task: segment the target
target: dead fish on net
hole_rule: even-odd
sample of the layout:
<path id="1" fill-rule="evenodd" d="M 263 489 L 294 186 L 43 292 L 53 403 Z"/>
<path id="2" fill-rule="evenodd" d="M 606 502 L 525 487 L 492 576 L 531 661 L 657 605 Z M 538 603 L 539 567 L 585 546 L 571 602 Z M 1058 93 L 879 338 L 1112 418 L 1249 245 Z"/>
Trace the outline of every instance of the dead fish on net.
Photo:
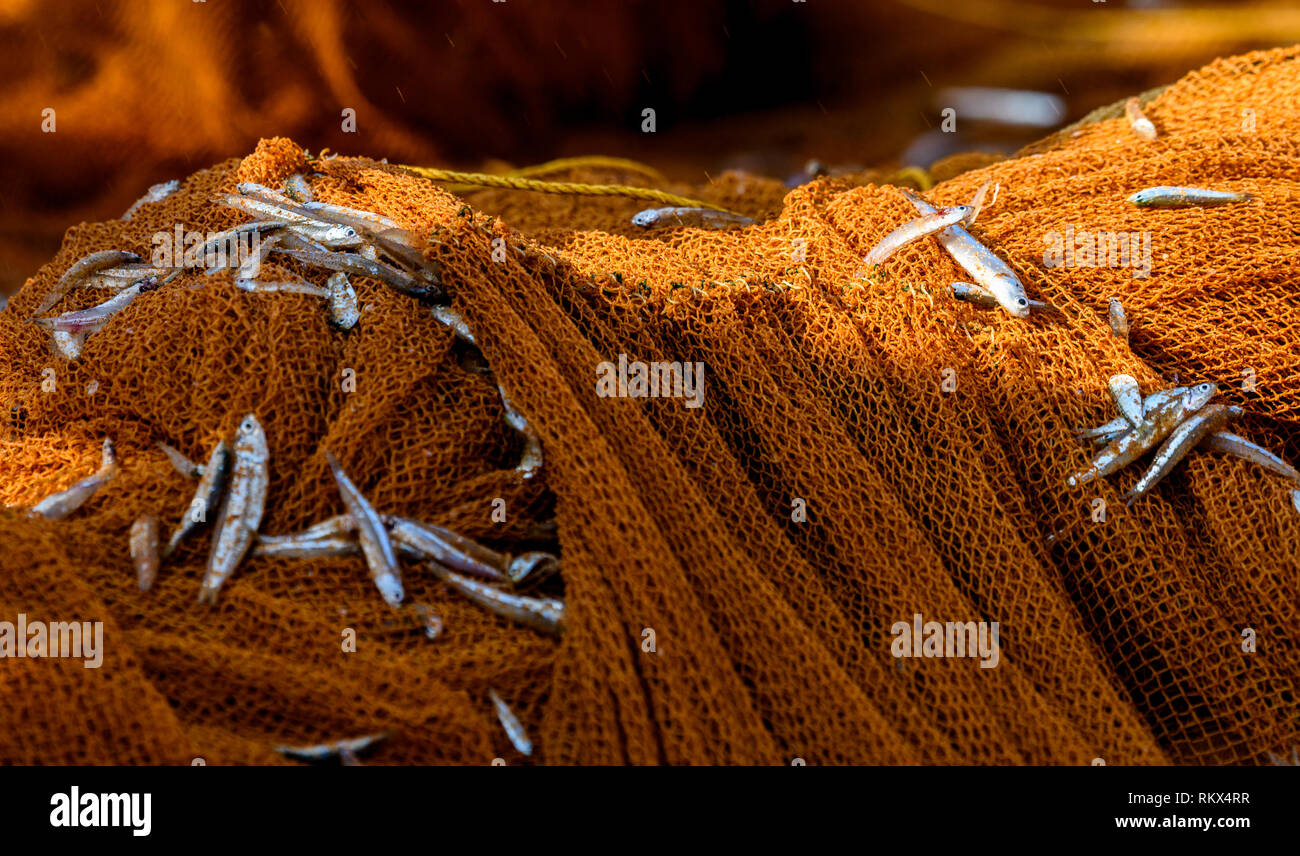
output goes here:
<path id="1" fill-rule="evenodd" d="M 1078 429 L 1074 432 L 1080 439 L 1091 438 L 1100 443 L 1108 443 L 1115 438 L 1133 428 L 1134 424 L 1122 414 L 1117 418 L 1097 427 L 1086 429 Z M 1158 406 L 1175 397 L 1184 395 L 1189 391 L 1190 387 L 1176 387 L 1170 389 L 1158 391 L 1150 394 L 1143 399 L 1142 409 L 1144 416 Z"/>
<path id="2" fill-rule="evenodd" d="M 525 443 L 520 462 L 515 469 L 524 480 L 532 479 L 540 470 L 543 462 L 541 441 L 525 418 L 515 410 L 503 388 L 498 386 L 507 424 L 523 436 Z"/>
<path id="3" fill-rule="evenodd" d="M 966 221 L 976 211 L 972 206 L 957 205 L 937 208 L 935 212 L 909 222 L 889 233 L 868 252 L 863 260 L 864 265 L 869 266 L 879 264 L 904 246 L 952 225 Z"/>
<path id="4" fill-rule="evenodd" d="M 1126 201 L 1140 207 L 1165 207 L 1212 206 L 1248 201 L 1253 198 L 1247 193 L 1229 192 L 1190 187 L 1172 186 L 1159 186 L 1142 190 L 1128 197 Z"/>
<path id="5" fill-rule="evenodd" d="M 133 216 L 142 205 L 159 202 L 166 198 L 179 189 L 181 183 L 178 179 L 151 185 L 142 197 L 136 200 L 119 219 L 123 221 L 130 221 Z"/>
<path id="6" fill-rule="evenodd" d="M 1243 412 L 1240 407 L 1229 405 L 1207 405 L 1178 425 L 1161 446 L 1152 465 L 1139 481 L 1124 497 L 1125 504 L 1130 506 L 1145 494 L 1171 471 L 1177 463 L 1209 433 L 1222 427 L 1229 421 L 1240 417 Z"/>
<path id="7" fill-rule="evenodd" d="M 259 556 L 306 559 L 359 555 L 362 550 L 355 536 L 357 527 L 356 520 L 349 513 L 332 517 L 301 532 L 279 536 L 259 535 L 252 554 Z"/>
<path id="8" fill-rule="evenodd" d="M 1122 304 L 1118 298 L 1110 297 L 1108 304 L 1108 318 L 1111 329 L 1115 336 L 1127 344 L 1129 340 L 1129 325 Z"/>
<path id="9" fill-rule="evenodd" d="M 150 280 L 157 280 L 160 285 L 181 274 L 182 269 L 157 267 L 150 263 L 137 263 L 117 266 L 101 270 L 85 278 L 79 283 L 80 287 L 106 289 L 120 291 L 133 285 Z"/>
<path id="10" fill-rule="evenodd" d="M 431 560 L 463 572 L 494 581 L 506 581 L 507 557 L 500 554 L 446 529 L 406 518 L 383 514 L 382 521 L 388 526 L 393 542 L 405 546 L 425 560 Z"/>
<path id="11" fill-rule="evenodd" d="M 60 520 L 66 517 L 92 497 L 99 489 L 116 475 L 118 468 L 114 446 L 110 439 L 105 439 L 103 443 L 100 468 L 91 476 L 81 480 L 69 488 L 44 498 L 31 509 L 31 513 L 52 520 Z"/>
<path id="12" fill-rule="evenodd" d="M 435 562 L 428 562 L 428 566 L 440 580 L 475 603 L 499 615 L 528 626 L 543 633 L 559 636 L 564 632 L 564 602 L 553 598 L 535 598 L 506 592 L 453 571 Z"/>
<path id="13" fill-rule="evenodd" d="M 1131 375 L 1119 374 L 1111 377 L 1108 381 L 1108 390 L 1121 416 L 1133 428 L 1141 428 L 1145 419 L 1146 407 L 1140 392 L 1139 384 Z"/>
<path id="14" fill-rule="evenodd" d="M 985 247 L 959 225 L 952 225 L 936 233 L 936 239 L 958 265 L 971 275 L 975 283 L 994 296 L 1000 306 L 1013 317 L 1027 318 L 1031 310 L 1030 304 L 1020 280 L 1001 259 Z M 917 194 L 905 188 L 898 188 L 922 216 L 933 214 L 938 210 Z"/>
<path id="15" fill-rule="evenodd" d="M 35 310 L 33 316 L 39 315 L 47 311 L 60 301 L 81 280 L 101 270 L 123 264 L 141 262 L 141 257 L 134 253 L 117 250 L 107 250 L 91 253 L 80 259 L 69 268 Z"/>
<path id="16" fill-rule="evenodd" d="M 214 603 L 219 590 L 244 557 L 256 535 L 264 511 L 269 477 L 269 452 L 264 432 L 255 416 L 248 413 L 241 422 L 236 435 L 230 478 L 216 523 L 206 572 L 199 595 L 199 603 Z"/>
<path id="17" fill-rule="evenodd" d="M 355 326 L 359 319 L 360 311 L 356 294 L 346 273 L 337 271 L 327 279 L 326 297 L 330 324 L 337 329 L 346 331 Z"/>
<path id="18" fill-rule="evenodd" d="M 949 285 L 955 298 L 983 308 L 998 308 L 1000 305 L 998 301 L 989 291 L 975 284 L 962 282 L 953 282 Z M 1046 302 L 1030 299 L 1028 303 L 1030 309 L 1036 311 L 1058 311 L 1056 307 Z"/>
<path id="19" fill-rule="evenodd" d="M 1125 114 L 1132 130 L 1140 137 L 1147 140 L 1155 140 L 1157 136 L 1156 126 L 1144 115 L 1137 97 L 1129 97 L 1125 104 Z"/>
<path id="20" fill-rule="evenodd" d="M 632 224 L 647 229 L 656 229 L 676 227 L 690 227 L 712 229 L 723 229 L 743 227 L 752 225 L 756 222 L 747 216 L 705 207 L 663 207 L 642 210 L 631 217 Z"/>
<path id="21" fill-rule="evenodd" d="M 404 594 L 398 562 L 391 540 L 381 518 L 359 490 L 346 475 L 332 452 L 326 450 L 325 455 L 331 471 L 349 513 L 356 522 L 358 537 L 372 577 L 385 601 L 392 606 L 400 605 Z"/>
<path id="22" fill-rule="evenodd" d="M 488 693 L 496 711 L 498 718 L 515 749 L 525 756 L 530 756 L 533 750 L 533 745 L 519 720 L 494 689 L 489 689 Z"/>
<path id="23" fill-rule="evenodd" d="M 286 250 L 279 254 L 309 265 L 377 279 L 404 295 L 423 300 L 436 299 L 442 297 L 442 291 L 435 283 L 422 284 L 409 274 L 383 262 L 370 260 L 355 254 Z"/>
<path id="24" fill-rule="evenodd" d="M 324 299 L 329 297 L 328 289 L 302 280 L 294 281 L 272 281 L 242 278 L 236 278 L 235 283 L 238 289 L 251 293 L 267 294 L 274 293 L 288 293 L 308 295 Z"/>
<path id="25" fill-rule="evenodd" d="M 1094 460 L 1090 467 L 1069 477 L 1066 482 L 1071 487 L 1084 484 L 1096 478 L 1112 474 L 1136 460 L 1167 437 L 1185 421 L 1206 405 L 1217 392 L 1217 384 L 1207 383 L 1189 389 L 1184 394 L 1172 397 L 1145 414 L 1142 426 L 1128 430 L 1111 442 Z"/>
<path id="26" fill-rule="evenodd" d="M 160 562 L 159 553 L 159 519 L 153 515 L 143 515 L 132 524 L 129 538 L 130 554 L 136 567 L 139 588 L 143 591 L 149 590 L 157 576 Z"/>
<path id="27" fill-rule="evenodd" d="M 434 318 L 451 329 L 457 338 L 474 347 L 479 346 L 467 322 L 461 314 L 448 306 L 435 304 L 432 308 L 432 314 Z"/>
<path id="28" fill-rule="evenodd" d="M 149 280 L 132 286 L 104 303 L 82 310 L 73 311 L 51 318 L 37 318 L 31 319 L 38 325 L 51 330 L 73 333 L 91 333 L 101 328 L 112 315 L 128 306 L 139 295 L 158 288 L 156 281 Z"/>
<path id="29" fill-rule="evenodd" d="M 302 204 L 301 209 L 319 218 L 351 226 L 372 233 L 401 228 L 398 223 L 387 217 L 371 212 L 323 202 L 310 202 Z"/>
<path id="30" fill-rule="evenodd" d="M 162 552 L 163 558 L 167 558 L 187 535 L 206 522 L 219 511 L 230 467 L 230 448 L 223 438 L 214 449 L 206 465 L 202 469 L 201 478 L 189 505 L 177 527 Z M 191 464 L 197 471 L 199 466 Z"/>
<path id="31" fill-rule="evenodd" d="M 337 758 L 346 766 L 358 764 L 357 755 L 389 736 L 391 732 L 384 732 L 322 744 L 307 746 L 294 746 L 280 745 L 274 746 L 273 750 L 286 757 L 304 761 L 320 761 Z"/>
<path id="32" fill-rule="evenodd" d="M 1300 484 L 1300 471 L 1279 456 L 1253 443 L 1238 435 L 1224 431 L 1214 431 L 1204 438 L 1201 445 L 1207 449 L 1235 456 L 1255 464 L 1269 471 Z"/>

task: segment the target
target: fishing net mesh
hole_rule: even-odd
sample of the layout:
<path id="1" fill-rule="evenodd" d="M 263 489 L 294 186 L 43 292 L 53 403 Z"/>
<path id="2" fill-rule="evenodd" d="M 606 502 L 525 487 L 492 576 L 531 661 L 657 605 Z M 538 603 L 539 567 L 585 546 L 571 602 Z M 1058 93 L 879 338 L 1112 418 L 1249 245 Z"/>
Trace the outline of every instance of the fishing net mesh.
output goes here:
<path id="1" fill-rule="evenodd" d="M 1162 136 L 1146 143 L 1117 118 L 1084 126 L 1013 158 L 955 175 L 928 194 L 936 203 L 963 203 L 989 178 L 1002 187 L 973 229 L 1022 276 L 1030 295 L 1060 307 L 1024 322 L 952 300 L 945 287 L 964 276 L 933 239 L 916 242 L 861 279 L 865 251 L 915 212 L 898 191 L 869 174 L 794 188 L 735 173 L 703 187 L 666 186 L 761 218 L 748 230 L 638 232 L 627 223 L 639 202 L 489 190 L 456 197 L 393 166 L 359 157 L 308 161 L 284 138 L 188 178 L 179 192 L 126 221 L 80 224 L 0 316 L 0 398 L 9 422 L 0 448 L 1 618 L 105 622 L 103 667 L 72 659 L 7 659 L 0 699 L 0 760 L 11 763 L 280 763 L 272 744 L 309 744 L 391 730 L 365 759 L 372 763 L 806 763 L 1255 764 L 1300 742 L 1295 686 L 1300 675 L 1300 522 L 1283 481 L 1239 460 L 1197 450 L 1131 511 L 1119 500 L 1140 467 L 1076 489 L 1065 482 L 1092 454 L 1070 431 L 1114 418 L 1105 380 L 1124 371 L 1150 389 L 1210 379 L 1249 414 L 1236 430 L 1292 460 L 1300 456 L 1300 297 L 1294 224 L 1300 221 L 1300 48 L 1222 59 L 1169 87 L 1145 107 Z M 140 593 L 126 544 L 133 519 L 155 512 L 169 531 L 187 507 L 194 485 L 169 466 L 156 440 L 201 460 L 250 411 L 265 427 L 272 459 L 264 533 L 291 533 L 344 510 L 323 457 L 331 449 L 378 510 L 435 522 L 504 550 L 547 545 L 547 521 L 556 522 L 569 629 L 558 641 L 485 612 L 406 563 L 407 601 L 432 606 L 446 622 L 439 639 L 381 601 L 361 559 L 245 559 L 211 608 L 195 603 L 209 538 L 193 536 Z M 245 218 L 210 201 L 244 179 L 273 185 L 308 168 L 318 199 L 383 213 L 429 238 L 449 293 L 476 332 L 492 372 L 476 371 L 427 308 L 367 278 L 353 279 L 364 311 L 352 332 L 332 331 L 318 297 L 240 292 L 228 273 L 189 272 L 114 316 L 73 363 L 52 355 L 48 335 L 26 320 L 63 271 L 91 250 L 149 251 L 155 231 L 226 229 Z M 894 659 L 891 626 L 918 613 L 928 621 L 999 621 L 1001 653 L 995 669 L 968 658 Z M 703 363 L 703 407 L 675 398 L 607 398 L 596 395 L 597 364 L 627 360 Z M 1152 274 L 1135 278 L 1133 267 L 1045 267 L 1045 234 L 1074 230 L 1151 233 Z M 94 471 L 103 437 L 115 439 L 122 471 L 81 509 L 61 522 L 28 519 L 22 508 Z M 1215 208 L 1136 210 L 1123 198 L 1156 183 L 1249 191 L 1251 203 Z M 521 441 L 503 422 L 497 382 L 541 435 L 546 465 L 536 485 L 515 475 Z M 530 759 L 512 749 L 486 695 L 492 687 L 514 708 L 538 747 Z M 1109 297 L 1120 297 L 1134 328 L 1129 346 L 1113 335 L 1104 317 Z M 620 175 L 581 167 L 557 178 L 610 184 Z M 323 284 L 324 272 L 272 261 L 262 278 L 294 271 Z M 105 293 L 80 288 L 59 309 L 89 307 Z M 1242 651 L 1243 629 L 1257 633 L 1258 651 Z"/>

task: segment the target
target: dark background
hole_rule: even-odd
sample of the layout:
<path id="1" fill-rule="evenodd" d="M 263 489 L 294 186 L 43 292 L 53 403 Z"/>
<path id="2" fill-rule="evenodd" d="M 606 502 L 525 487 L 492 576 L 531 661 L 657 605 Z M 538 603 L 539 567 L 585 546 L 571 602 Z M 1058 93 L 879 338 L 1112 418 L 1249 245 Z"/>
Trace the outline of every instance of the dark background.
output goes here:
<path id="1" fill-rule="evenodd" d="M 1109 0 L 743 0 L 628 2 L 445 0 L 438 2 L 310 0 L 62 0 L 7 0 L 0 9 L 0 292 L 12 292 L 54 253 L 66 228 L 80 221 L 116 218 L 150 185 L 250 151 L 261 136 L 289 136 L 304 146 L 403 162 L 494 171 L 576 154 L 614 154 L 651 163 L 673 178 L 697 183 L 731 166 L 785 178 L 812 156 L 831 164 L 880 165 L 929 160 L 955 148 L 988 148 L 1009 152 L 1051 130 L 960 121 L 958 132 L 905 152 L 939 122 L 940 90 L 955 86 L 1013 87 L 1053 93 L 1063 99 L 1062 125 L 1116 99 L 1167 83 L 1219 56 L 1300 41 L 1300 8 L 1286 0 L 1231 3 Z M 641 133 L 641 110 L 657 110 L 657 133 Z M 356 109 L 357 133 L 341 132 L 341 110 Z M 56 133 L 41 133 L 43 109 L 55 109 Z"/>

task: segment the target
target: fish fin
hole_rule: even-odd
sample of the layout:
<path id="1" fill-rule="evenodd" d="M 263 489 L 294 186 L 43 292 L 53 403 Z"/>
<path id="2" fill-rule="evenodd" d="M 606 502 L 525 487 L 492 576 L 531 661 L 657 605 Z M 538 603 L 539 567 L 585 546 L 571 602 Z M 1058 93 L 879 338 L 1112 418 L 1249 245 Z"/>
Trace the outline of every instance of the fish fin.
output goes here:
<path id="1" fill-rule="evenodd" d="M 1119 374 L 1111 377 L 1108 383 L 1108 389 L 1121 415 L 1135 428 L 1140 428 L 1144 420 L 1143 403 L 1138 383 L 1132 376 L 1125 374 Z"/>

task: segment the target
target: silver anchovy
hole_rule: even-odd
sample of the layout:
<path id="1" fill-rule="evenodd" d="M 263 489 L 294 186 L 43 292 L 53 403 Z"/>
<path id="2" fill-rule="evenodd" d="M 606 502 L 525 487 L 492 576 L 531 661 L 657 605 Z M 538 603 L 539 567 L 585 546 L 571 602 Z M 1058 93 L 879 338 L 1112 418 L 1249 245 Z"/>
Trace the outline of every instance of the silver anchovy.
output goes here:
<path id="1" fill-rule="evenodd" d="M 51 330 L 74 333 L 93 332 L 101 328 L 112 315 L 128 306 L 139 295 L 157 288 L 157 283 L 147 282 L 134 285 L 105 302 L 90 308 L 70 312 L 51 318 L 33 318 L 36 324 Z"/>
<path id="2" fill-rule="evenodd" d="M 429 562 L 428 566 L 439 579 L 461 594 L 481 606 L 497 614 L 549 634 L 558 636 L 563 634 L 565 607 L 563 601 L 551 598 L 534 598 L 506 592 L 453 571 L 435 562 Z"/>
<path id="3" fill-rule="evenodd" d="M 130 221 L 134 215 L 142 205 L 159 202 L 166 198 L 179 189 L 181 183 L 178 179 L 151 185 L 142 197 L 136 200 L 119 219 L 123 221 Z"/>
<path id="4" fill-rule="evenodd" d="M 100 468 L 91 476 L 79 481 L 71 487 L 44 498 L 32 508 L 32 513 L 51 520 L 61 520 L 73 512 L 93 496 L 99 489 L 116 475 L 118 468 L 114 446 L 110 439 L 105 439 L 102 448 Z"/>
<path id="5" fill-rule="evenodd" d="M 1190 187 L 1170 186 L 1159 186 L 1142 190 L 1129 196 L 1127 201 L 1140 207 L 1167 207 L 1212 206 L 1248 201 L 1253 197 L 1246 193 L 1229 192 Z"/>
<path id="6" fill-rule="evenodd" d="M 394 607 L 401 603 L 404 595 L 399 564 L 390 538 L 381 518 L 361 492 L 347 476 L 333 453 L 326 450 L 326 459 L 348 511 L 356 522 L 358 535 L 372 577 L 385 601 Z"/>
<path id="7" fill-rule="evenodd" d="M 120 291 L 133 285 L 151 280 L 157 280 L 159 284 L 163 284 L 181 273 L 180 269 L 157 267 L 150 263 L 137 263 L 117 266 L 101 270 L 81 280 L 80 286 L 86 288 L 100 288 Z"/>
<path id="8" fill-rule="evenodd" d="M 328 298 L 329 294 L 328 289 L 305 281 L 270 281 L 253 279 L 237 278 L 235 281 L 236 287 L 243 291 L 262 294 L 277 293 L 287 293 L 302 294 L 322 298 Z"/>
<path id="9" fill-rule="evenodd" d="M 1157 140 L 1157 132 L 1153 124 L 1144 114 L 1136 97 L 1130 97 L 1125 104 L 1125 114 L 1132 130 L 1140 137 L 1147 140 Z"/>
<path id="10" fill-rule="evenodd" d="M 997 256 L 985 247 L 959 225 L 954 225 L 937 232 L 936 239 L 958 265 L 971 275 L 975 283 L 993 295 L 1004 310 L 1013 317 L 1024 318 L 1029 316 L 1031 307 L 1023 286 L 1013 271 Z M 905 188 L 899 189 L 922 215 L 934 214 L 936 209 L 920 196 Z"/>
<path id="11" fill-rule="evenodd" d="M 308 202 L 301 206 L 302 210 L 309 212 L 318 218 L 348 225 L 373 233 L 373 232 L 400 228 L 399 224 L 387 217 L 371 212 L 323 202 Z"/>
<path id="12" fill-rule="evenodd" d="M 1117 298 L 1111 297 L 1108 304 L 1108 320 L 1113 333 L 1118 338 L 1127 343 L 1130 335 L 1129 325 L 1121 302 Z"/>
<path id="13" fill-rule="evenodd" d="M 431 311 L 434 318 L 451 329 L 455 336 L 470 345 L 478 348 L 478 344 L 467 322 L 460 313 L 448 306 L 442 305 L 434 305 Z"/>
<path id="14" fill-rule="evenodd" d="M 167 559 L 187 535 L 214 517 L 219 511 L 229 472 L 230 462 L 230 447 L 224 439 L 219 442 L 210 455 L 208 462 L 203 468 L 202 476 L 190 503 L 162 552 L 162 557 Z"/>
<path id="15" fill-rule="evenodd" d="M 138 587 L 143 591 L 149 590 L 157 576 L 160 561 L 159 554 L 159 519 L 153 515 L 143 515 L 135 521 L 131 527 L 129 541 L 130 551 L 137 573 Z"/>
<path id="16" fill-rule="evenodd" d="M 413 233 L 399 228 L 371 233 L 370 238 L 376 248 L 392 261 L 409 272 L 429 282 L 440 282 L 440 262 L 426 259 L 420 249 L 420 238 Z"/>
<path id="17" fill-rule="evenodd" d="M 953 282 L 949 285 L 955 298 L 983 308 L 996 308 L 1000 307 L 998 300 L 987 290 L 975 284 L 960 282 Z M 1054 311 L 1055 307 L 1045 302 L 1031 299 L 1027 302 L 1032 311 Z"/>
<path id="18" fill-rule="evenodd" d="M 432 560 L 460 571 L 493 581 L 505 581 L 507 577 L 505 570 L 507 563 L 506 557 L 445 529 L 405 518 L 388 515 L 383 515 L 383 521 L 389 528 L 393 542 L 405 546 L 425 560 Z"/>
<path id="19" fill-rule="evenodd" d="M 1100 441 L 1109 442 L 1120 434 L 1132 429 L 1133 425 L 1127 418 L 1121 416 L 1103 425 L 1088 429 L 1081 429 L 1074 431 L 1079 438 L 1094 438 Z M 1143 415 L 1152 412 L 1155 408 L 1164 404 L 1172 399 L 1186 394 L 1190 388 L 1186 387 L 1176 387 L 1151 393 L 1143 399 Z"/>
<path id="20" fill-rule="evenodd" d="M 319 761 L 339 757 L 346 765 L 350 761 L 355 762 L 356 755 L 389 736 L 390 732 L 385 732 L 323 744 L 308 746 L 296 746 L 280 745 L 274 746 L 273 750 L 289 758 L 306 761 Z"/>
<path id="21" fill-rule="evenodd" d="M 63 298 L 81 280 L 104 269 L 127 263 L 141 262 L 141 258 L 137 254 L 119 250 L 106 250 L 92 253 L 77 261 L 66 271 L 52 290 L 35 309 L 33 316 L 39 315 L 49 310 Z"/>
<path id="22" fill-rule="evenodd" d="M 504 389 L 498 386 L 507 424 L 523 436 L 525 443 L 520 462 L 515 469 L 525 481 L 532 478 L 541 470 L 543 462 L 541 441 L 526 419 L 513 407 Z"/>
<path id="23" fill-rule="evenodd" d="M 352 329 L 359 320 L 360 311 L 356 294 L 346 273 L 337 271 L 327 279 L 327 300 L 329 320 L 330 324 L 337 329 L 345 331 Z"/>
<path id="24" fill-rule="evenodd" d="M 269 479 L 269 452 L 264 431 L 253 414 L 247 414 L 241 422 L 236 435 L 231 473 L 214 531 L 206 572 L 199 596 L 199 603 L 214 603 L 218 592 L 248 551 L 260 525 L 264 510 Z"/>
<path id="25" fill-rule="evenodd" d="M 749 226 L 755 223 L 753 219 L 739 214 L 703 207 L 663 207 L 642 210 L 631 217 L 632 224 L 647 229 L 654 229 L 676 227 L 690 227 L 716 229 L 723 229 Z"/>
<path id="26" fill-rule="evenodd" d="M 1240 407 L 1228 405 L 1207 405 L 1177 426 L 1168 436 L 1160 448 L 1151 466 L 1139 481 L 1124 497 L 1125 504 L 1130 506 L 1170 472 L 1178 462 L 1210 432 L 1218 430 L 1230 420 L 1241 417 L 1243 411 Z"/>
<path id="27" fill-rule="evenodd" d="M 383 262 L 370 260 L 356 254 L 338 253 L 323 253 L 308 251 L 283 251 L 279 254 L 306 264 L 346 273 L 378 279 L 402 294 L 419 299 L 436 299 L 442 295 L 441 289 L 433 283 L 422 284 L 409 274 Z"/>
<path id="28" fill-rule="evenodd" d="M 1202 441 L 1202 446 L 1211 450 L 1236 456 L 1256 464 L 1274 473 L 1300 484 L 1300 471 L 1279 456 L 1235 434 L 1223 431 L 1209 433 Z"/>
<path id="29" fill-rule="evenodd" d="M 888 234 L 867 253 L 863 260 L 864 265 L 871 266 L 882 262 L 899 249 L 906 245 L 947 227 L 967 220 L 975 211 L 974 207 L 959 205 L 938 208 L 934 214 L 926 215 L 907 223 Z"/>
<path id="30" fill-rule="evenodd" d="M 498 718 L 502 725 L 515 749 L 525 756 L 530 756 L 533 750 L 533 745 L 519 720 L 494 689 L 489 688 L 488 694 L 495 708 Z"/>
<path id="31" fill-rule="evenodd" d="M 286 536 L 260 536 L 252 551 L 253 556 L 299 559 L 329 558 L 361 555 L 362 551 L 358 542 L 354 537 L 341 535 L 309 537 L 301 535 L 288 535 Z"/>

